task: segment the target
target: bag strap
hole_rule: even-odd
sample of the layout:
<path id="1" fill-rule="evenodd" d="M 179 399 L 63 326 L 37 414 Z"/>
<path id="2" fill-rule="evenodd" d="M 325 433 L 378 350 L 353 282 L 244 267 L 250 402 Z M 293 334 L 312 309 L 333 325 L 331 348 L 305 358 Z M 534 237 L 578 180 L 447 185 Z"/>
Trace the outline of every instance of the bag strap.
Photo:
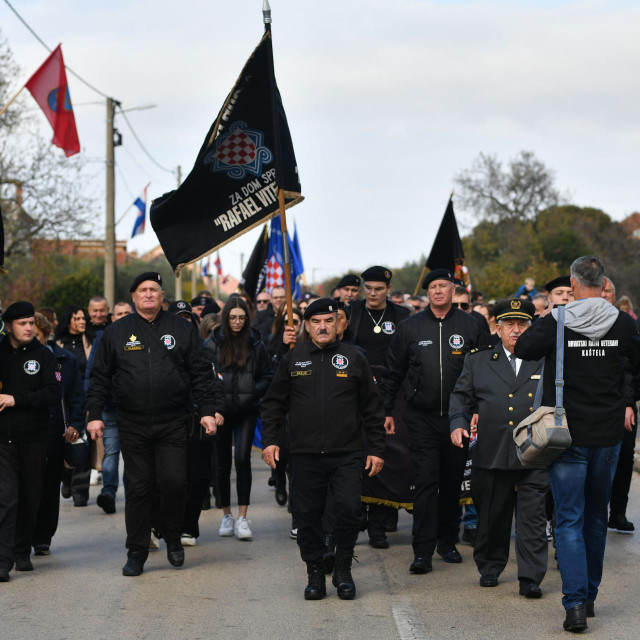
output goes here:
<path id="1" fill-rule="evenodd" d="M 543 384 L 544 374 L 544 362 L 540 374 L 540 378 L 539 378 L 535 396 L 534 401 L 533 407 L 534 411 L 538 409 L 541 405 L 542 397 Z"/>
<path id="2" fill-rule="evenodd" d="M 556 371 L 555 382 L 556 392 L 555 421 L 556 426 L 562 426 L 562 417 L 564 413 L 563 404 L 563 393 L 564 381 L 563 377 L 564 363 L 564 339 L 565 309 L 564 305 L 557 308 L 557 325 L 556 348 Z"/>

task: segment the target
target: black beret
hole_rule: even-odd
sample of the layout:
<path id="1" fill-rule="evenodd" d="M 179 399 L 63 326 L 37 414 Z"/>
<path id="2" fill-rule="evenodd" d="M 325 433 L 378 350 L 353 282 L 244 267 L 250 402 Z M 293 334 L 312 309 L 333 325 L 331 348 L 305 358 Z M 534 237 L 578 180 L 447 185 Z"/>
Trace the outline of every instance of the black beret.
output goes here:
<path id="1" fill-rule="evenodd" d="M 142 282 L 147 281 L 152 281 L 157 282 L 162 289 L 162 279 L 160 274 L 156 272 L 146 272 L 137 276 L 133 281 L 130 287 L 130 292 L 134 292 Z"/>
<path id="2" fill-rule="evenodd" d="M 439 268 L 434 270 L 427 274 L 423 280 L 422 284 L 422 288 L 426 290 L 431 282 L 438 280 L 445 280 L 455 284 L 457 279 L 452 271 L 443 268 Z"/>
<path id="3" fill-rule="evenodd" d="M 207 303 L 202 311 L 201 316 L 203 318 L 208 315 L 220 313 L 221 309 L 218 304 L 215 300 L 210 299 L 208 303 Z"/>
<path id="4" fill-rule="evenodd" d="M 392 275 L 392 271 L 385 267 L 381 266 L 372 266 L 361 273 L 362 281 L 369 281 L 384 282 L 388 285 L 391 281 Z"/>
<path id="5" fill-rule="evenodd" d="M 315 315 L 334 313 L 339 309 L 336 300 L 329 298 L 319 298 L 312 301 L 305 310 L 303 318 L 306 320 Z"/>
<path id="6" fill-rule="evenodd" d="M 198 296 L 194 298 L 193 298 L 190 303 L 192 307 L 200 306 L 204 307 L 210 303 L 211 303 L 212 299 L 206 296 Z"/>
<path id="7" fill-rule="evenodd" d="M 532 320 L 535 314 L 535 306 L 531 301 L 517 298 L 512 298 L 495 302 L 493 313 L 497 321 L 504 319 L 519 319 Z"/>
<path id="8" fill-rule="evenodd" d="M 571 287 L 570 276 L 560 276 L 552 280 L 544 285 L 545 290 L 550 293 L 554 288 L 561 287 Z"/>
<path id="9" fill-rule="evenodd" d="M 2 318 L 6 323 L 14 320 L 33 317 L 35 316 L 35 310 L 33 305 L 29 302 L 24 301 L 20 301 L 12 304 L 8 307 L 6 311 L 2 314 Z"/>
<path id="10" fill-rule="evenodd" d="M 337 284 L 335 288 L 339 288 L 347 286 L 360 287 L 361 285 L 361 279 L 359 276 L 352 274 L 348 274 L 343 276 Z"/>
<path id="11" fill-rule="evenodd" d="M 350 320 L 352 309 L 351 305 L 348 303 L 337 300 L 336 303 L 338 309 L 343 310 L 346 316 L 347 320 Z"/>
<path id="12" fill-rule="evenodd" d="M 179 300 L 170 304 L 168 311 L 175 314 L 183 312 L 191 312 L 191 308 L 190 304 L 183 300 Z"/>

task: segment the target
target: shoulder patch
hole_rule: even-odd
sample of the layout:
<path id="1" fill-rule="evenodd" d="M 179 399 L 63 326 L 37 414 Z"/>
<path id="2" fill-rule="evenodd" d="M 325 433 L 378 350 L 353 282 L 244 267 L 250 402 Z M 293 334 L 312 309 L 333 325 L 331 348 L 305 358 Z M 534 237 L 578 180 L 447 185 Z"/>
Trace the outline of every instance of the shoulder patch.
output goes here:
<path id="1" fill-rule="evenodd" d="M 474 348 L 469 351 L 469 354 L 474 354 L 482 351 L 489 350 L 494 348 L 493 345 L 485 345 L 478 347 Z"/>

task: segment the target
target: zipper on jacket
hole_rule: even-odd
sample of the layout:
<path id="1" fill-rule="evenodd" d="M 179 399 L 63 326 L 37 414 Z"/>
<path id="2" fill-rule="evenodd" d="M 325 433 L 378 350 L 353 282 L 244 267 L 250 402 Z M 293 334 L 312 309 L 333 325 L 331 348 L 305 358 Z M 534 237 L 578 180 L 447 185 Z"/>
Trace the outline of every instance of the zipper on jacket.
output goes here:
<path id="1" fill-rule="evenodd" d="M 147 414 L 148 420 L 150 424 L 152 423 L 151 414 L 152 409 L 153 405 L 152 376 L 152 370 L 151 349 L 151 345 L 150 343 L 148 348 L 149 380 L 149 410 Z"/>
<path id="2" fill-rule="evenodd" d="M 440 415 L 443 416 L 443 367 L 442 344 L 442 320 L 439 323 L 439 345 L 440 353 L 439 351 L 440 361 L 440 392 L 441 410 Z"/>
<path id="3" fill-rule="evenodd" d="M 325 454 L 324 447 L 324 409 L 325 395 L 324 391 L 325 387 L 325 378 L 324 355 L 324 349 L 321 355 L 321 369 L 322 373 L 321 378 L 321 391 L 320 395 L 321 403 L 321 423 L 320 421 L 321 429 L 321 454 Z"/>

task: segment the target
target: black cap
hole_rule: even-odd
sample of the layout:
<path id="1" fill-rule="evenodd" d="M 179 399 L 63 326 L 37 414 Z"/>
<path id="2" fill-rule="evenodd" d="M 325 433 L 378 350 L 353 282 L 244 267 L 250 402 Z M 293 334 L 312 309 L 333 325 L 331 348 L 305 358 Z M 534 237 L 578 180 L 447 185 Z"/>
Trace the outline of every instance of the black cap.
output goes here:
<path id="1" fill-rule="evenodd" d="M 454 273 L 447 269 L 443 268 L 439 268 L 434 270 L 427 274 L 423 280 L 422 284 L 422 288 L 426 290 L 431 282 L 438 280 L 445 280 L 451 282 L 455 284 L 457 280 Z"/>
<path id="2" fill-rule="evenodd" d="M 511 299 L 501 300 L 495 303 L 493 313 L 497 322 L 506 319 L 519 319 L 532 320 L 535 314 L 535 306 L 531 301 L 517 298 L 509 298 Z"/>
<path id="3" fill-rule="evenodd" d="M 19 319 L 34 317 L 35 315 L 35 310 L 33 305 L 29 302 L 23 301 L 19 301 L 10 305 L 2 315 L 2 319 L 6 322 L 8 322 Z"/>
<path id="4" fill-rule="evenodd" d="M 201 314 L 201 318 L 211 314 L 215 314 L 220 313 L 221 309 L 218 304 L 215 300 L 210 299 L 203 309 Z"/>
<path id="5" fill-rule="evenodd" d="M 303 318 L 306 320 L 315 315 L 333 313 L 337 312 L 338 308 L 339 308 L 336 300 L 329 298 L 319 298 L 311 302 L 305 310 Z"/>
<path id="6" fill-rule="evenodd" d="M 190 304 L 183 300 L 179 300 L 170 304 L 168 311 L 175 314 L 183 312 L 191 312 L 191 308 Z"/>
<path id="7" fill-rule="evenodd" d="M 152 281 L 157 282 L 162 289 L 162 279 L 160 274 L 156 272 L 146 272 L 137 276 L 133 281 L 130 288 L 129 292 L 134 292 L 142 282 L 147 281 Z"/>
<path id="8" fill-rule="evenodd" d="M 200 306 L 204 307 L 209 304 L 210 304 L 212 299 L 206 296 L 198 296 L 194 298 L 193 298 L 190 303 L 192 307 Z"/>
<path id="9" fill-rule="evenodd" d="M 570 276 L 560 276 L 552 280 L 544 285 L 545 290 L 550 293 L 554 288 L 561 287 L 571 287 Z"/>
<path id="10" fill-rule="evenodd" d="M 337 284 L 335 288 L 339 288 L 347 286 L 360 287 L 361 285 L 361 279 L 359 276 L 352 274 L 348 274 L 343 276 Z"/>
<path id="11" fill-rule="evenodd" d="M 388 285 L 391 281 L 392 275 L 392 271 L 387 268 L 383 266 L 372 266 L 361 273 L 362 281 L 367 281 L 384 282 Z"/>

